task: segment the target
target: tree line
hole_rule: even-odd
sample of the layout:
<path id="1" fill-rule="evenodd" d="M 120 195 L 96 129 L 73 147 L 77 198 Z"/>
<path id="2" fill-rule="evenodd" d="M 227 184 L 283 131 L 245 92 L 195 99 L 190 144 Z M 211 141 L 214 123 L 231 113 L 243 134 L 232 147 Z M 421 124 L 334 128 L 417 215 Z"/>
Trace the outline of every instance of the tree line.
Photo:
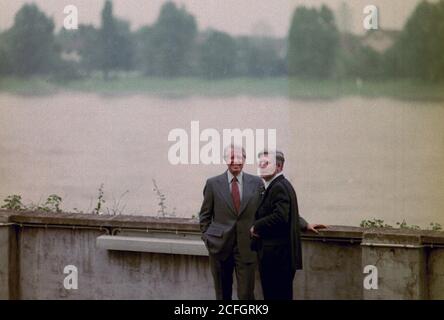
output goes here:
<path id="1" fill-rule="evenodd" d="M 363 41 L 361 36 L 338 31 L 333 12 L 325 5 L 318 8 L 297 7 L 294 11 L 288 36 L 284 39 L 262 36 L 235 36 L 213 29 L 199 31 L 195 17 L 184 8 L 168 2 L 163 5 L 156 21 L 135 31 L 131 31 L 129 22 L 114 16 L 112 1 L 107 0 L 102 10 L 100 27 L 80 24 L 78 30 L 61 30 L 56 33 L 53 20 L 47 16 L 34 4 L 25 4 L 16 14 L 13 26 L 0 34 L 0 74 L 22 76 L 49 74 L 70 79 L 90 75 L 94 72 L 101 72 L 106 80 L 117 71 L 131 72 L 136 71 L 148 76 L 174 77 L 195 76 L 207 78 L 288 76 L 337 79 L 348 78 L 376 79 L 383 78 L 414 78 L 426 81 L 441 81 L 444 76 L 444 0 L 432 3 L 427 1 L 420 2 L 401 31 L 397 33 L 392 45 L 382 52 L 377 51 Z M 76 53 L 70 59 L 61 54 Z"/>

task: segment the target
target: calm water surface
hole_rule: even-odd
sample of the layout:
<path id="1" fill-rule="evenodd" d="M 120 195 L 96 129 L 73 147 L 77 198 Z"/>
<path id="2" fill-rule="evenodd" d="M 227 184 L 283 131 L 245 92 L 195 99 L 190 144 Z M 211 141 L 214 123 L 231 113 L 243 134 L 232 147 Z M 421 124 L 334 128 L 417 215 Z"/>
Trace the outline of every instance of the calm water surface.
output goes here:
<path id="1" fill-rule="evenodd" d="M 295 186 L 302 215 L 311 221 L 331 224 L 356 225 L 363 219 L 377 217 L 391 223 L 405 219 L 410 223 L 426 226 L 432 221 L 444 223 L 444 103 L 410 102 L 382 99 L 347 98 L 329 101 L 298 101 L 281 98 L 246 97 L 218 98 L 195 97 L 179 99 L 169 99 L 142 95 L 107 97 L 94 94 L 68 93 L 39 97 L 25 97 L 0 93 L 0 196 L 2 200 L 9 194 L 22 194 L 25 203 L 44 201 L 49 194 L 55 193 L 63 197 L 62 209 L 92 211 L 95 205 L 99 187 L 103 182 L 106 202 L 104 207 L 124 209 L 125 214 L 157 215 L 159 208 L 157 195 L 153 190 L 153 178 L 166 198 L 167 211 L 174 211 L 177 216 L 190 217 L 199 210 L 205 178 L 224 171 L 224 165 L 170 165 L 167 152 L 173 143 L 168 141 L 168 133 L 175 128 L 182 128 L 190 133 L 190 122 L 195 120 L 200 122 L 200 129 L 213 128 L 219 130 L 231 128 L 277 129 L 277 143 L 287 157 L 285 173 Z M 250 164 L 245 170 L 253 174 L 256 168 Z"/>

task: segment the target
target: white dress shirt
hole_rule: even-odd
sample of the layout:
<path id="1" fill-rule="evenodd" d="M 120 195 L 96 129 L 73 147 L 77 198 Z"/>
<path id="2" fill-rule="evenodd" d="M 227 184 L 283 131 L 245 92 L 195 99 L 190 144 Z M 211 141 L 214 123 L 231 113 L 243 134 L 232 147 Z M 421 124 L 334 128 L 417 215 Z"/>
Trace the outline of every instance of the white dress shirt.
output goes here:
<path id="1" fill-rule="evenodd" d="M 278 177 L 284 174 L 283 173 L 282 170 L 280 173 L 276 174 L 273 178 L 268 181 L 266 181 L 263 179 L 265 189 L 269 188 L 268 187 L 271 183 L 273 181 Z"/>

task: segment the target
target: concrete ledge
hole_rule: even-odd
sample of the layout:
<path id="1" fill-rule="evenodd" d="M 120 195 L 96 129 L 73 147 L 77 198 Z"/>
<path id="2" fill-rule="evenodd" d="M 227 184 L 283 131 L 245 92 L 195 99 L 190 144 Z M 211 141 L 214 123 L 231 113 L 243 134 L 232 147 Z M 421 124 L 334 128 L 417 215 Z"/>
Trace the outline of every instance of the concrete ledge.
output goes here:
<path id="1" fill-rule="evenodd" d="M 9 215 L 9 221 L 19 224 L 55 225 L 78 226 L 90 226 L 106 228 L 129 228 L 178 231 L 199 232 L 199 226 L 196 220 L 183 218 L 159 218 L 148 216 L 118 215 L 100 215 L 90 214 L 68 213 L 32 212 L 25 211 L 15 212 L 11 212 L 0 210 L 0 215 Z"/>
<path id="2" fill-rule="evenodd" d="M 110 236 L 105 235 L 97 237 L 96 246 L 101 249 L 121 251 L 145 252 L 156 253 L 174 254 L 198 256 L 208 256 L 208 253 L 202 240 L 184 240 L 163 238 L 165 239 L 146 237 L 136 237 Z"/>
<path id="3" fill-rule="evenodd" d="M 107 228 L 110 234 L 115 234 L 122 230 L 140 230 L 150 232 L 160 231 L 165 232 L 183 233 L 200 235 L 200 231 L 197 219 L 183 218 L 160 218 L 148 216 L 120 215 L 100 215 L 90 214 L 68 213 L 33 212 L 23 211 L 17 212 L 5 210 L 0 210 L 0 223 L 7 224 L 11 223 L 25 226 L 30 225 L 38 227 L 48 227 L 53 226 L 64 227 L 92 227 Z M 365 244 L 380 242 L 379 238 L 382 237 L 383 241 L 398 244 L 410 243 L 430 245 L 444 245 L 444 232 L 431 231 L 427 230 L 412 230 L 384 228 L 370 229 L 348 226 L 329 226 L 327 230 L 320 230 L 318 235 L 311 232 L 302 232 L 302 239 L 329 242 L 341 242 L 360 243 L 364 237 Z"/>
<path id="4" fill-rule="evenodd" d="M 0 224 L 6 225 L 9 221 L 9 219 L 12 214 L 12 213 L 7 211 L 1 210 L 0 211 Z"/>
<path id="5" fill-rule="evenodd" d="M 160 218 L 148 216 L 120 215 L 104 215 L 69 213 L 59 213 L 28 211 L 24 211 L 16 212 L 4 210 L 0 210 L 0 217 L 4 216 L 6 221 L 13 223 L 26 225 L 29 224 L 41 227 L 50 226 L 83 226 L 105 228 L 116 230 L 134 229 L 152 231 L 158 230 L 200 234 L 200 228 L 197 220 L 188 218 Z M 362 237 L 364 229 L 359 227 L 343 226 L 329 226 L 328 230 L 320 230 L 319 234 L 315 234 L 311 232 L 302 232 L 302 238 L 309 240 L 333 241 L 346 239 L 347 241 L 351 240 L 359 242 Z"/>

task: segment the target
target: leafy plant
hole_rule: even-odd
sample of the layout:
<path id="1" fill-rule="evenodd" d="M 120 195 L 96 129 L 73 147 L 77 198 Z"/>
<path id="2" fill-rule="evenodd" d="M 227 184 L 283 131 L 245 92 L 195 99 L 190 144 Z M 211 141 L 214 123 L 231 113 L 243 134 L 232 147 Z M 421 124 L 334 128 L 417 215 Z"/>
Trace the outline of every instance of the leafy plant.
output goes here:
<path id="1" fill-rule="evenodd" d="M 102 214 L 101 210 L 102 206 L 105 202 L 104 198 L 104 194 L 103 187 L 104 189 L 104 184 L 102 183 L 99 188 L 98 190 L 99 192 L 97 200 L 97 203 L 95 208 L 93 212 L 95 214 Z"/>
<path id="2" fill-rule="evenodd" d="M 158 198 L 159 202 L 158 203 L 159 207 L 158 212 L 158 216 L 165 217 L 169 217 L 167 216 L 173 217 L 177 214 L 175 214 L 176 207 L 175 209 L 174 207 L 172 212 L 168 212 L 167 209 L 166 201 L 166 197 L 164 193 L 162 193 L 158 187 L 155 179 L 152 179 L 153 185 L 153 190 L 156 194 Z"/>
<path id="3" fill-rule="evenodd" d="M 434 231 L 438 231 L 442 230 L 442 228 L 441 224 L 432 222 L 430 224 L 430 230 Z"/>
<path id="4" fill-rule="evenodd" d="M 384 223 L 384 220 L 374 218 L 370 220 L 366 219 L 361 221 L 360 226 L 360 227 L 367 228 L 393 228 L 392 226 Z M 397 228 L 401 229 L 412 230 L 421 230 L 421 227 L 417 225 L 410 225 L 406 222 L 405 218 L 402 222 L 396 222 L 396 224 Z M 438 223 L 432 222 L 431 224 L 430 222 L 430 227 L 425 230 L 428 230 L 438 231 L 442 230 L 442 226 Z"/>
<path id="5" fill-rule="evenodd" d="M 55 194 L 53 194 L 49 196 L 43 206 L 39 206 L 38 205 L 37 210 L 42 210 L 42 211 L 59 213 L 62 212 L 60 205 L 62 201 L 62 198 L 59 196 Z"/>
<path id="6" fill-rule="evenodd" d="M 0 208 L 16 211 L 26 210 L 33 211 L 38 211 L 53 212 L 57 213 L 62 212 L 61 207 L 62 198 L 55 194 L 51 194 L 46 200 L 43 205 L 35 204 L 26 205 L 22 203 L 22 199 L 20 195 L 11 195 L 4 199 L 5 204 Z"/>
<path id="7" fill-rule="evenodd" d="M 384 224 L 384 220 L 380 219 L 373 218 L 372 220 L 362 220 L 360 224 L 361 227 L 366 228 L 392 228 L 392 226 L 387 224 Z"/>
<path id="8" fill-rule="evenodd" d="M 420 230 L 421 228 L 419 226 L 415 225 L 408 225 L 404 219 L 400 224 L 400 222 L 396 222 L 396 226 L 397 224 L 400 229 L 416 230 Z"/>
<path id="9" fill-rule="evenodd" d="M 21 201 L 22 201 L 22 199 L 20 195 L 9 195 L 3 200 L 5 204 L 0 207 L 3 209 L 5 209 L 15 211 L 25 210 L 26 208 Z"/>

